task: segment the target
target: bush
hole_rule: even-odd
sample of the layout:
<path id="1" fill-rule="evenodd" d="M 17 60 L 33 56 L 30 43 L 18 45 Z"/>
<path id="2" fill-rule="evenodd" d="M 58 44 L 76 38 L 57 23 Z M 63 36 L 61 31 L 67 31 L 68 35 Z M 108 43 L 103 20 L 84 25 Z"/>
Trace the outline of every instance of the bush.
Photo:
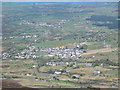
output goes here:
<path id="1" fill-rule="evenodd" d="M 99 63 L 95 63 L 94 62 L 93 67 L 98 66 L 99 66 Z"/>

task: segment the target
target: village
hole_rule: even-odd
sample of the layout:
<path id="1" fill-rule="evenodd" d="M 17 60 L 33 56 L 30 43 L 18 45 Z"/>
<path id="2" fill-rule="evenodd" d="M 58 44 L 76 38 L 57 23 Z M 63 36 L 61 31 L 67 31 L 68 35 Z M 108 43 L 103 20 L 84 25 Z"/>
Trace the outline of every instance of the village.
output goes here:
<path id="1" fill-rule="evenodd" d="M 18 59 L 26 59 L 35 58 L 33 59 L 40 57 L 54 57 L 63 58 L 61 59 L 66 58 L 70 58 L 79 59 L 81 57 L 81 53 L 85 53 L 86 51 L 82 45 L 78 44 L 76 44 L 74 48 L 69 48 L 66 46 L 57 47 L 49 48 L 41 48 L 37 47 L 37 48 L 34 46 L 28 46 L 27 45 L 28 49 L 24 49 L 23 51 L 12 56 L 13 58 Z M 2 54 L 3 58 L 4 59 L 5 59 L 9 57 L 10 59 L 11 55 L 9 53 L 5 52 Z M 36 55 L 37 52 L 46 52 L 46 54 L 44 55 L 38 54 L 40 55 Z"/>

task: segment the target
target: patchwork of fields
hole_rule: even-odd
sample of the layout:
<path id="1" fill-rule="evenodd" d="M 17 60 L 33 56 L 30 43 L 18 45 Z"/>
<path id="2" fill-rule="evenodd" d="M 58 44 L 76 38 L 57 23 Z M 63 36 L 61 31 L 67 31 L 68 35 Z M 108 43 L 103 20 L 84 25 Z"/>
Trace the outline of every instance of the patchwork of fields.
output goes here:
<path id="1" fill-rule="evenodd" d="M 0 47 L 2 60 L 1 69 L 2 67 L 1 78 L 6 81 L 10 79 L 12 83 L 17 82 L 16 86 L 17 85 L 21 87 L 30 88 L 118 88 L 118 67 L 119 69 L 118 60 L 118 20 L 119 20 L 117 16 L 118 12 L 117 7 L 118 3 L 58 3 L 3 3 L 2 5 L 3 13 L 2 17 L 3 21 L 2 34 L 2 47 Z"/>

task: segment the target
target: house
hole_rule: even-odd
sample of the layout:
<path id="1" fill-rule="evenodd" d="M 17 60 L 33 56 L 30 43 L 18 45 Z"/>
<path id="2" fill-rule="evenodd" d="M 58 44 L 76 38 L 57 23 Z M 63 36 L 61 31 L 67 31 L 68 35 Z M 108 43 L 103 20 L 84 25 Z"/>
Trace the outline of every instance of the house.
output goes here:
<path id="1" fill-rule="evenodd" d="M 87 67 L 91 67 L 92 65 L 92 63 L 87 63 L 86 65 Z"/>
<path id="2" fill-rule="evenodd" d="M 30 73 L 26 73 L 28 74 L 24 74 L 27 76 L 34 76 Z"/>
<path id="3" fill-rule="evenodd" d="M 75 65 L 72 66 L 73 69 L 80 68 L 79 66 Z"/>
<path id="4" fill-rule="evenodd" d="M 91 56 L 94 58 L 96 56 Z"/>
<path id="5" fill-rule="evenodd" d="M 55 55 L 49 55 L 51 54 L 47 55 L 50 57 L 53 57 Z"/>
<path id="6" fill-rule="evenodd" d="M 99 74 L 102 72 L 98 70 L 94 70 L 94 72 L 92 73 Z"/>
<path id="7" fill-rule="evenodd" d="M 34 68 L 38 66 L 34 65 L 32 67 Z"/>
<path id="8" fill-rule="evenodd" d="M 54 74 L 58 74 L 57 75 L 61 74 L 61 72 L 57 71 L 56 70 Z"/>
<path id="9" fill-rule="evenodd" d="M 59 78 L 55 76 L 49 77 L 50 79 L 48 80 L 59 80 Z"/>

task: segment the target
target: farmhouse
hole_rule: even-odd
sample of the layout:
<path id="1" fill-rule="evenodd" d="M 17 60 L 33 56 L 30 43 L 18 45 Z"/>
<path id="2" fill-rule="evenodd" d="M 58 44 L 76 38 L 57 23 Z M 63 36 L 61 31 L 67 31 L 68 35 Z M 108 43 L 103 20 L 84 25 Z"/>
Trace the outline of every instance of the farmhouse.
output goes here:
<path id="1" fill-rule="evenodd" d="M 54 75 L 55 74 L 59 74 L 57 75 L 61 74 L 61 72 L 55 71 Z"/>
<path id="2" fill-rule="evenodd" d="M 92 63 L 87 63 L 86 65 L 87 67 L 91 67 L 92 65 Z"/>
<path id="3" fill-rule="evenodd" d="M 92 73 L 99 74 L 102 72 L 98 70 L 94 70 L 94 72 Z"/>

